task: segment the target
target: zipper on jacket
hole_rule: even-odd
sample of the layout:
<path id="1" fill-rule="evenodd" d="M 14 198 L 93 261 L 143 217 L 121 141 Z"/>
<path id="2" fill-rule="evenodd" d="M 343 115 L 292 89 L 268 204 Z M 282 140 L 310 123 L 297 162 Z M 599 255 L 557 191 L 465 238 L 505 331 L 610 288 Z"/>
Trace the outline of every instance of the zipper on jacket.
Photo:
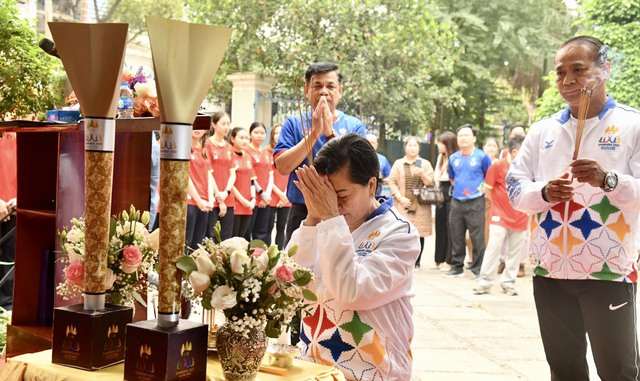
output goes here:
<path id="1" fill-rule="evenodd" d="M 570 253 L 567 252 L 568 248 L 568 234 L 570 234 L 568 227 L 568 221 L 569 215 L 570 201 L 564 203 L 565 205 L 563 219 L 562 223 L 563 235 L 563 251 L 565 254 L 563 262 L 563 273 L 564 279 L 568 279 L 568 270 L 567 268 L 569 264 L 568 258 Z"/>

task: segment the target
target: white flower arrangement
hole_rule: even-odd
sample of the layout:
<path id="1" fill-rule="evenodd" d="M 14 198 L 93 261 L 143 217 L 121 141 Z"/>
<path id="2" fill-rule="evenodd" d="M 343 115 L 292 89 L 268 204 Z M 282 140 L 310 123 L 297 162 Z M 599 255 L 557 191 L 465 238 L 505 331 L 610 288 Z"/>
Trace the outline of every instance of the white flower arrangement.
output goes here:
<path id="1" fill-rule="evenodd" d="M 154 246 L 152 238 L 145 226 L 149 220 L 149 213 L 145 211 L 142 215 L 132 205 L 129 212 L 124 211 L 111 219 L 107 274 L 105 281 L 105 289 L 107 293 L 107 301 L 114 304 L 133 306 L 134 299 L 146 306 L 146 303 L 141 296 L 151 288 L 148 278 L 149 273 L 153 271 L 157 256 L 157 250 Z M 67 300 L 77 296 L 83 292 L 84 280 L 84 259 L 85 249 L 84 232 L 85 224 L 83 219 L 73 218 L 71 222 L 71 228 L 64 228 L 59 234 L 62 250 L 67 256 L 62 258 L 62 262 L 66 265 L 64 269 L 64 281 L 57 286 L 57 293 Z"/>
<path id="2" fill-rule="evenodd" d="M 235 331 L 247 335 L 250 329 L 264 329 L 268 337 L 277 338 L 289 325 L 293 316 L 308 305 L 304 301 L 314 301 L 318 298 L 306 287 L 314 278 L 311 270 L 300 266 L 291 259 L 297 247 L 294 247 L 287 252 L 279 251 L 275 244 L 268 247 L 263 241 L 255 240 L 250 243 L 242 238 L 234 237 L 217 244 L 211 238 L 206 238 L 197 250 L 178 261 L 178 266 L 194 291 L 194 299 L 200 300 L 204 309 L 214 309 L 223 311 L 231 328 Z M 219 224 L 215 231 L 219 243 Z"/>

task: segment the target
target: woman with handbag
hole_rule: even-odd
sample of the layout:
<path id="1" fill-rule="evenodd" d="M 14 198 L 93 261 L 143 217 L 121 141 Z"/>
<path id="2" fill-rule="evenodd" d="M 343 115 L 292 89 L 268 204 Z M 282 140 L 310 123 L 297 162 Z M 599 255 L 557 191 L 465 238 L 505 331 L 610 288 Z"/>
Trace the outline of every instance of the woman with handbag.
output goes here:
<path id="1" fill-rule="evenodd" d="M 450 131 L 445 131 L 437 138 L 437 144 L 439 153 L 434 172 L 434 179 L 443 193 L 444 197 L 444 201 L 442 205 L 436 208 L 435 215 L 435 243 L 434 264 L 433 269 L 448 270 L 443 264 L 451 262 L 451 240 L 448 222 L 448 218 L 451 200 L 450 192 L 451 184 L 449 177 L 448 170 L 449 156 L 459 150 L 457 143 L 457 138 L 456 134 Z"/>
<path id="2" fill-rule="evenodd" d="M 420 204 L 418 198 L 423 185 L 430 186 L 434 186 L 434 173 L 432 165 L 428 160 L 424 159 L 419 156 L 419 141 L 417 137 L 412 136 L 405 139 L 404 148 L 405 156 L 395 161 L 392 167 L 391 172 L 387 181 L 396 206 L 400 213 L 404 216 L 417 228 L 420 237 L 421 253 L 424 247 L 424 238 L 432 234 L 432 220 L 431 205 L 427 204 Z M 420 268 L 420 263 L 421 255 L 416 259 L 415 268 L 416 270 Z"/>

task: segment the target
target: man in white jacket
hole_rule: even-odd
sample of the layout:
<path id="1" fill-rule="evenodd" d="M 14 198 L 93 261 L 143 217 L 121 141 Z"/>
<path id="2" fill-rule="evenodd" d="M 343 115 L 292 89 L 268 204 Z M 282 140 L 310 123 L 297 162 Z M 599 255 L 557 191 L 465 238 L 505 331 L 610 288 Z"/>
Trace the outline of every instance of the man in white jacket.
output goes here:
<path id="1" fill-rule="evenodd" d="M 568 108 L 533 125 L 507 175 L 507 186 L 510 200 L 515 208 L 531 215 L 529 252 L 534 266 L 534 294 L 542 338 L 552 380 L 589 380 L 586 358 L 586 333 L 589 338 L 598 373 L 602 380 L 637 380 L 640 374 L 636 323 L 636 283 L 638 275 L 634 243 L 640 206 L 640 112 L 615 102 L 606 92 L 605 85 L 612 65 L 607 59 L 608 47 L 599 40 L 588 36 L 580 36 L 569 40 L 560 47 L 555 57 L 557 86 Z"/>

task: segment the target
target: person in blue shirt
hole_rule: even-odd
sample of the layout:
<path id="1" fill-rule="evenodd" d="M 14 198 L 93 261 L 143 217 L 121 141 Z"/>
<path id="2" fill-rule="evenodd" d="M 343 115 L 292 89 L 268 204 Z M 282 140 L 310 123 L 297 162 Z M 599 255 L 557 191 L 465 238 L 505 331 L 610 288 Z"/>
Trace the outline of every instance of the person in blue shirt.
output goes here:
<path id="1" fill-rule="evenodd" d="M 472 124 L 464 124 L 457 129 L 457 142 L 460 150 L 451 155 L 449 159 L 448 170 L 450 180 L 453 187 L 449 218 L 449 225 L 451 234 L 452 250 L 451 269 L 442 276 L 447 277 L 464 277 L 464 261 L 466 248 L 465 239 L 467 229 L 473 245 L 473 260 L 469 268 L 475 275 L 479 276 L 485 249 L 485 210 L 484 179 L 492 160 L 481 150 L 475 147 L 477 136 L 477 131 Z"/>
<path id="2" fill-rule="evenodd" d="M 336 110 L 343 93 L 342 77 L 337 64 L 330 62 L 319 62 L 311 65 L 306 72 L 304 88 L 305 95 L 311 106 L 311 112 L 304 115 L 292 116 L 287 119 L 282 127 L 279 139 L 274 150 L 274 160 L 278 172 L 283 175 L 289 175 L 287 190 L 287 197 L 292 204 L 287 223 L 285 245 L 289 240 L 293 231 L 300 227 L 301 222 L 307 217 L 307 211 L 303 195 L 293 182 L 298 180 L 294 170 L 305 165 L 310 165 L 308 156 L 314 157 L 326 142 L 334 137 L 353 132 L 365 136 L 366 132 L 365 125 L 358 119 Z"/>
<path id="3" fill-rule="evenodd" d="M 389 176 L 391 171 L 391 166 L 387 158 L 383 155 L 377 152 L 378 148 L 378 137 L 374 134 L 368 133 L 366 137 L 376 151 L 378 159 L 380 166 L 380 179 L 381 183 L 377 185 L 376 196 L 384 195 L 385 196 L 390 196 L 390 193 L 387 186 L 387 194 L 382 194 L 383 189 L 386 184 L 386 180 Z"/>

